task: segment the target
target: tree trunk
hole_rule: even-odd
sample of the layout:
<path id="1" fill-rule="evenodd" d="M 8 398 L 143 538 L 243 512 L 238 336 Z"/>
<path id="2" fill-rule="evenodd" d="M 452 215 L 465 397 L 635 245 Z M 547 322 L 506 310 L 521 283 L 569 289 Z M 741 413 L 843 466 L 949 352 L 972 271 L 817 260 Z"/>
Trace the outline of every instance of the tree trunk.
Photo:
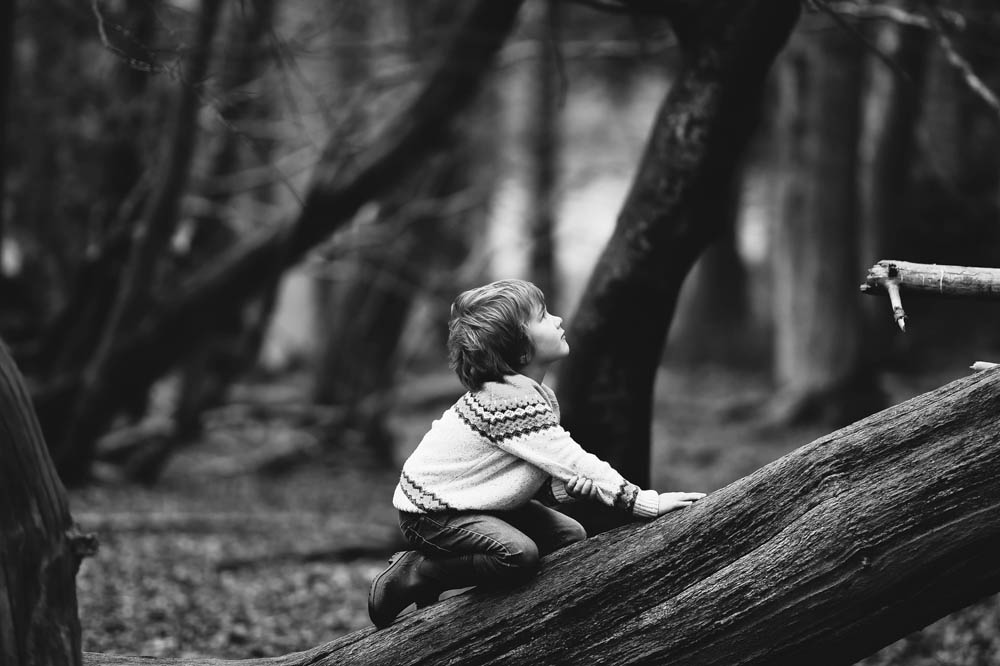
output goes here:
<path id="1" fill-rule="evenodd" d="M 7 0 L 0 8 L 0 35 L 3 41 L 0 51 L 0 154 L 6 154 L 10 151 L 7 142 L 8 119 L 9 117 L 7 100 L 12 91 L 12 79 L 14 46 L 13 38 L 14 34 L 13 26 L 16 13 L 16 0 Z M 3 257 L 4 237 L 7 232 L 6 216 L 6 206 L 1 206 L 0 211 L 0 257 Z M 0 201 L 6 202 L 6 162 L 0 165 Z M 5 276 L 0 263 L 0 281 Z"/>
<path id="2" fill-rule="evenodd" d="M 666 5 L 685 58 L 658 114 L 636 176 L 611 237 L 592 274 L 567 336 L 573 351 L 561 365 L 558 382 L 564 423 L 585 447 L 615 466 L 625 477 L 641 485 L 648 485 L 652 394 L 655 375 L 682 281 L 701 252 L 722 231 L 718 219 L 701 219 L 698 214 L 726 183 L 733 182 L 740 154 L 755 126 L 766 73 L 800 15 L 798 1 L 751 0 L 739 3 L 723 2 L 674 3 Z"/>
<path id="3" fill-rule="evenodd" d="M 741 201 L 739 181 L 725 186 L 720 185 L 716 198 L 703 208 L 699 217 L 712 219 L 721 231 L 718 237 L 705 251 L 686 277 L 668 340 L 665 358 L 670 362 L 685 365 L 711 364 L 740 365 L 753 355 L 753 337 L 749 327 L 748 272 L 738 249 L 736 224 Z"/>
<path id="4" fill-rule="evenodd" d="M 276 0 L 257 0 L 252 7 L 232 7 L 228 17 L 225 52 L 217 67 L 220 91 L 225 101 L 217 111 L 226 125 L 214 139 L 202 188 L 207 205 L 205 212 L 195 217 L 190 250 L 186 259 L 197 266 L 210 262 L 238 239 L 225 208 L 239 195 L 219 186 L 219 182 L 258 161 L 267 162 L 272 156 L 272 139 L 247 136 L 244 126 L 267 118 L 267 98 L 259 94 L 264 60 L 265 39 L 272 28 Z M 260 300 L 269 300 L 278 287 L 276 275 L 275 282 L 258 301 L 231 313 L 201 345 L 196 346 L 180 370 L 181 382 L 180 396 L 174 414 L 177 443 L 193 440 L 201 431 L 201 416 L 204 411 L 221 403 L 232 380 L 257 359 L 259 330 L 266 327 L 267 319 L 247 316 L 247 310 L 270 311 Z M 272 196 L 271 186 L 261 186 L 246 195 L 252 205 L 266 204 Z M 239 149 L 244 141 L 253 145 L 254 155 L 250 159 Z M 151 471 L 156 477 L 168 458 L 164 456 Z"/>
<path id="5" fill-rule="evenodd" d="M 532 281 L 544 292 L 548 305 L 559 302 L 560 295 L 557 289 L 554 238 L 555 221 L 558 207 L 557 179 L 559 152 L 559 72 L 557 35 L 553 34 L 558 23 L 559 7 L 557 0 L 534 0 L 529 20 L 535 54 L 530 68 L 528 97 L 531 108 L 528 121 L 529 221 L 529 274 Z"/>
<path id="6" fill-rule="evenodd" d="M 469 246 L 484 216 L 478 193 L 487 189 L 490 182 L 475 182 L 485 155 L 479 135 L 489 109 L 479 100 L 440 139 L 441 148 L 424 157 L 422 170 L 399 180 L 380 198 L 378 211 L 371 223 L 358 227 L 359 242 L 346 250 L 351 254 L 342 260 L 350 274 L 323 290 L 321 307 L 326 314 L 321 317 L 322 350 L 315 379 L 314 400 L 347 408 L 343 427 L 357 432 L 379 460 L 392 463 L 393 438 L 383 418 L 392 405 L 402 340 L 417 302 L 438 270 L 451 271 L 469 254 Z M 419 65 L 433 55 L 431 35 L 439 34 L 455 24 L 448 2 L 391 12 L 369 10 L 374 30 L 406 44 L 411 66 Z"/>
<path id="7" fill-rule="evenodd" d="M 157 660 L 87 654 L 87 666 L 182 664 L 249 666 L 349 666 L 353 664 L 668 664 L 736 666 L 848 665 L 928 623 L 1000 589 L 1000 486 L 995 479 L 1000 457 L 1000 368 L 968 376 L 818 439 L 701 500 L 691 508 L 578 543 L 545 559 L 539 577 L 511 593 L 474 591 L 404 616 L 386 630 L 363 630 L 308 651 L 270 659 L 222 662 L 206 659 Z"/>
<path id="8" fill-rule="evenodd" d="M 197 116 L 200 105 L 198 83 L 205 79 L 210 60 L 211 47 L 223 0 L 203 0 L 198 25 L 198 33 L 185 74 L 188 82 L 181 87 L 172 129 L 166 138 L 164 169 L 139 219 L 134 223 L 129 257 L 116 293 L 115 302 L 104 325 L 100 340 L 84 371 L 82 387 L 61 437 L 51 443 L 61 477 L 69 483 L 87 479 L 97 440 L 107 427 L 104 417 L 111 405 L 119 405 L 135 399 L 144 386 L 122 387 L 109 376 L 113 351 L 122 336 L 139 323 L 147 308 L 150 295 L 156 291 L 156 283 L 163 274 L 163 260 L 176 225 L 181 199 L 186 189 L 197 133 Z"/>
<path id="9" fill-rule="evenodd" d="M 4 344 L 0 342 L 0 496 L 0 666 L 56 666 L 81 664 L 81 639 L 78 619 L 75 579 L 79 560 L 70 531 L 71 521 L 66 493 L 56 475 L 22 378 Z"/>
<path id="10" fill-rule="evenodd" d="M 859 107 L 862 55 L 858 41 L 841 27 L 823 23 L 818 31 L 799 34 L 781 63 L 781 136 L 781 211 L 773 231 L 775 376 L 780 392 L 771 406 L 771 420 L 783 422 L 814 421 L 840 426 L 882 407 L 883 402 L 875 387 L 873 372 L 863 355 L 861 305 L 851 279 L 858 269 L 857 170 L 860 117 Z"/>
<path id="11" fill-rule="evenodd" d="M 157 29 L 157 3 L 144 0 L 126 0 L 121 8 L 121 14 L 109 19 L 127 28 L 128 39 L 114 44 L 122 53 L 114 62 L 107 82 L 116 104 L 103 115 L 98 150 L 99 173 L 92 199 L 96 229 L 91 232 L 98 240 L 76 254 L 82 255 L 73 270 L 62 305 L 45 328 L 35 361 L 38 371 L 25 370 L 30 376 L 51 377 L 70 372 L 78 372 L 96 347 L 113 304 L 129 248 L 128 231 L 136 210 L 140 208 L 147 195 L 151 180 L 144 162 L 151 128 L 159 128 L 162 112 L 149 110 L 156 105 L 155 90 L 151 90 L 151 73 L 132 65 L 147 62 L 150 56 L 144 49 L 154 42 Z M 40 414 L 49 442 L 62 440 L 63 433 Z M 59 420 L 68 421 L 62 413 Z"/>

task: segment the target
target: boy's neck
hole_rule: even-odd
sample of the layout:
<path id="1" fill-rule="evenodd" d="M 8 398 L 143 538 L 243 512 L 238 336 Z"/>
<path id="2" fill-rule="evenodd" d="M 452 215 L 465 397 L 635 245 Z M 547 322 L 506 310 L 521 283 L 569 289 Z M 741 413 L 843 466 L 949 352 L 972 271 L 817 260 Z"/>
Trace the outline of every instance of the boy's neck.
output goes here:
<path id="1" fill-rule="evenodd" d="M 548 364 L 542 365 L 537 365 L 533 363 L 530 363 L 519 370 L 519 373 L 528 377 L 537 383 L 541 384 L 548 369 Z"/>

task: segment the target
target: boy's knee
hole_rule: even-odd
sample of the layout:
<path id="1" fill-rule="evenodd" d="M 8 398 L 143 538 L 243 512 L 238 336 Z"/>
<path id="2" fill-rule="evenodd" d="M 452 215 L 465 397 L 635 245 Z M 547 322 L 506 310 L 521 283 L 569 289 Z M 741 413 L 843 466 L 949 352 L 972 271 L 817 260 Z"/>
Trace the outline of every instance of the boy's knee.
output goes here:
<path id="1" fill-rule="evenodd" d="M 571 544 L 586 540 L 588 536 L 584 527 L 578 523 L 571 526 L 567 526 L 562 536 L 562 541 L 561 546 L 567 546 Z"/>
<path id="2" fill-rule="evenodd" d="M 510 549 L 501 561 L 507 571 L 507 575 L 512 579 L 523 580 L 535 574 L 540 566 L 540 556 L 537 546 L 532 542 L 526 542 Z"/>

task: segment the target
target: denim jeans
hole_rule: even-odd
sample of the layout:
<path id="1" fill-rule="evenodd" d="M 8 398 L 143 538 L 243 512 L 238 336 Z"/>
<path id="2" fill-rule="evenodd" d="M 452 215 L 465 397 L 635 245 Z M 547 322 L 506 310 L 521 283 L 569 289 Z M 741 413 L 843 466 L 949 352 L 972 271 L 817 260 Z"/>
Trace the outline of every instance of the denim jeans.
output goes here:
<path id="1" fill-rule="evenodd" d="M 562 547 L 586 538 L 586 531 L 577 521 L 532 499 L 528 504 L 515 510 L 491 512 L 443 512 L 424 514 L 400 513 L 400 529 L 413 548 L 426 556 L 420 567 L 422 573 L 440 582 L 445 590 L 476 585 L 515 584 L 529 578 L 538 570 L 540 558 Z"/>

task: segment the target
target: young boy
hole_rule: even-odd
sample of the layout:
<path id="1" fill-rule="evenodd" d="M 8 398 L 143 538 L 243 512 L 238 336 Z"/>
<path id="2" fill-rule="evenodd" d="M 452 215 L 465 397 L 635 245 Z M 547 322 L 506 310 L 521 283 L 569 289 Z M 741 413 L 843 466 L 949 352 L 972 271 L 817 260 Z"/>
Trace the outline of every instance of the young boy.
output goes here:
<path id="1" fill-rule="evenodd" d="M 452 305 L 448 341 L 450 364 L 468 391 L 436 421 L 404 464 L 393 498 L 402 533 L 415 550 L 394 554 L 387 568 L 373 580 L 369 595 L 369 615 L 377 628 L 388 626 L 407 605 L 430 606 L 444 590 L 481 585 L 510 585 L 526 580 L 538 570 L 540 557 L 588 536 L 578 522 L 536 500 L 543 495 L 559 503 L 586 496 L 645 520 L 688 506 L 704 493 L 659 493 L 630 484 L 607 463 L 584 450 L 560 425 L 558 404 L 553 391 L 541 383 L 549 366 L 569 353 L 560 318 L 547 312 L 543 293 L 532 283 L 505 279 L 461 293 Z"/>

